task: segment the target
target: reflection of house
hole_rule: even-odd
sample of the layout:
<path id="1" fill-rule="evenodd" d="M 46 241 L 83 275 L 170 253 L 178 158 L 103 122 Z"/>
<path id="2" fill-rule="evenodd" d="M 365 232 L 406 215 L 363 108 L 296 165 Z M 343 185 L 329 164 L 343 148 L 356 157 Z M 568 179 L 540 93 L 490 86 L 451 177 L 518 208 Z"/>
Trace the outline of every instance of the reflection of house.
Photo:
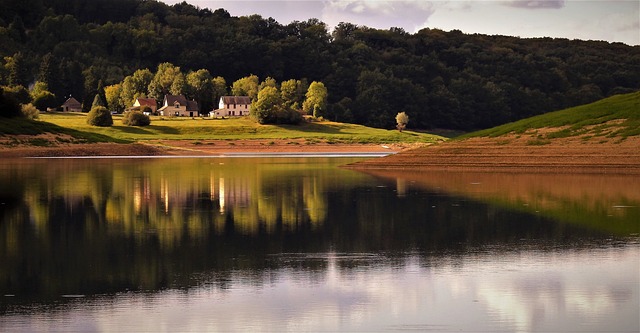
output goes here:
<path id="1" fill-rule="evenodd" d="M 248 116 L 250 112 L 251 99 L 247 96 L 222 96 L 219 102 L 218 109 L 214 110 L 210 112 L 210 117 Z"/>
<path id="2" fill-rule="evenodd" d="M 132 107 L 127 110 L 134 111 L 142 111 L 143 107 L 148 107 L 152 110 L 151 111 L 152 114 L 156 113 L 157 109 L 157 103 L 155 99 L 153 98 L 137 98 Z"/>
<path id="3" fill-rule="evenodd" d="M 165 95 L 162 107 L 157 111 L 163 116 L 186 116 L 191 117 L 198 116 L 199 112 L 198 103 L 195 101 L 188 101 L 184 95 Z"/>
<path id="4" fill-rule="evenodd" d="M 82 110 L 82 104 L 75 99 L 76 98 L 71 97 L 64 102 L 61 107 L 63 112 L 81 112 Z"/>

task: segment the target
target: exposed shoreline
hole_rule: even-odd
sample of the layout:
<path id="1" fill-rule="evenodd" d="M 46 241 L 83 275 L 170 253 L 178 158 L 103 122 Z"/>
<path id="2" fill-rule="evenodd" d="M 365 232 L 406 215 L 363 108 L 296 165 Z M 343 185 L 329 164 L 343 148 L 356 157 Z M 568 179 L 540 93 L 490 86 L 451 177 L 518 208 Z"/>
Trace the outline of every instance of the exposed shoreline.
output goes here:
<path id="1" fill-rule="evenodd" d="M 577 138 L 558 139 L 542 145 L 534 145 L 522 138 L 510 137 L 476 138 L 459 141 L 453 141 L 431 146 L 401 152 L 392 156 L 376 159 L 371 159 L 345 166 L 345 167 L 369 172 L 392 171 L 417 171 L 484 172 L 535 173 L 625 174 L 636 175 L 640 174 L 640 137 L 631 137 L 624 140 L 595 142 L 587 141 Z"/>
<path id="2" fill-rule="evenodd" d="M 544 145 L 532 145 L 523 140 L 499 138 L 477 138 L 461 141 L 452 141 L 434 145 L 422 144 L 368 144 L 319 142 L 311 144 L 302 139 L 262 140 L 153 140 L 128 144 L 107 143 L 85 144 L 63 144 L 46 147 L 23 145 L 0 147 L 0 158 L 49 157 L 88 157 L 92 156 L 109 157 L 235 157 L 292 155 L 303 156 L 349 156 L 372 157 L 363 161 L 343 167 L 374 173 L 385 170 L 427 172 L 431 171 L 464 172 L 556 173 L 609 174 L 640 175 L 640 138 L 633 137 L 620 141 L 592 142 L 575 139 L 560 139 Z"/>
<path id="3" fill-rule="evenodd" d="M 103 157 L 114 156 L 122 157 L 147 156 L 171 156 L 196 157 L 256 155 L 291 154 L 309 155 L 318 154 L 326 155 L 330 154 L 343 155 L 356 154 L 376 157 L 386 155 L 421 146 L 420 144 L 391 144 L 387 145 L 379 144 L 339 143 L 320 142 L 309 144 L 305 140 L 291 139 L 284 140 L 152 140 L 128 144 L 106 143 L 82 144 L 59 144 L 45 147 L 28 145 L 0 146 L 0 158 L 48 157 L 78 157 L 99 156 Z"/>

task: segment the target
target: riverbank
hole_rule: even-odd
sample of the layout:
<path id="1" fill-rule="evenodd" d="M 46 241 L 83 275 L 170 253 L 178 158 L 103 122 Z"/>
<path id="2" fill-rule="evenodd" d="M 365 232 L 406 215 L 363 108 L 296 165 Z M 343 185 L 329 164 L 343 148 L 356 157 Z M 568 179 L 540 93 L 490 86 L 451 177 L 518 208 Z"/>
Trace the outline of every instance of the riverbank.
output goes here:
<path id="1" fill-rule="evenodd" d="M 528 173 L 580 173 L 603 174 L 640 174 L 640 137 L 629 137 L 625 139 L 593 140 L 576 137 L 557 139 L 546 141 L 535 141 L 523 136 L 510 135 L 496 138 L 482 137 L 444 143 L 401 152 L 393 155 L 377 159 L 371 159 L 346 166 L 353 169 L 364 170 L 454 171 L 459 172 L 505 172 Z"/>
<path id="2" fill-rule="evenodd" d="M 50 144 L 46 146 L 26 145 L 0 145 L 0 157 L 5 158 L 36 157 L 111 156 L 212 156 L 232 154 L 294 153 L 320 153 L 324 154 L 333 153 L 369 153 L 392 154 L 405 150 L 416 148 L 426 145 L 419 143 L 370 144 L 348 143 L 336 143 L 318 140 L 313 142 L 304 139 L 264 140 L 151 140 L 128 144 L 106 143 L 78 144 Z"/>

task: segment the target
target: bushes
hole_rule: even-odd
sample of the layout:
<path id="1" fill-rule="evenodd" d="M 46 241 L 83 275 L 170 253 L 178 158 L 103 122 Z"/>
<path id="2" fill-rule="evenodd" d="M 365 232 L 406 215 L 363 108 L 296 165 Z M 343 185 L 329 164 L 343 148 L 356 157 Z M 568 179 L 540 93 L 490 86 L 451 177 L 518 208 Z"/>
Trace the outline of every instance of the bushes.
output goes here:
<path id="1" fill-rule="evenodd" d="M 131 112 L 126 112 L 123 117 L 122 122 L 124 125 L 131 126 L 146 126 L 150 124 L 150 117 L 138 111 L 129 111 Z"/>
<path id="2" fill-rule="evenodd" d="M 22 114 L 28 119 L 34 120 L 39 118 L 39 111 L 33 104 L 29 103 L 30 104 L 23 104 L 21 107 Z"/>
<path id="3" fill-rule="evenodd" d="M 87 123 L 94 126 L 109 127 L 113 125 L 113 120 L 110 112 L 106 108 L 101 106 L 98 106 L 91 109 L 91 110 L 87 115 Z"/>

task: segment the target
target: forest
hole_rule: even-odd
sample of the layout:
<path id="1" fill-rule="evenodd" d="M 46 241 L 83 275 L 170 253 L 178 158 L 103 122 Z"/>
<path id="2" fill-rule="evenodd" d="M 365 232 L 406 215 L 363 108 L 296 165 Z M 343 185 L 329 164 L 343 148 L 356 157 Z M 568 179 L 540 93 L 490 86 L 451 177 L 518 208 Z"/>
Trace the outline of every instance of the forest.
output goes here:
<path id="1" fill-rule="evenodd" d="M 322 83 L 327 91 L 327 104 L 313 112 L 327 119 L 382 128 L 395 128 L 397 114 L 404 111 L 409 117 L 408 128 L 421 129 L 442 128 L 464 130 L 482 129 L 551 111 L 591 102 L 612 95 L 640 90 L 640 47 L 616 43 L 548 38 L 525 39 L 516 37 L 474 34 L 426 28 L 411 34 L 400 28 L 376 29 L 345 22 L 330 30 L 326 24 L 314 18 L 284 24 L 258 15 L 235 17 L 223 9 L 202 8 L 183 2 L 172 6 L 152 0 L 0 0 L 0 85 L 6 94 L 11 94 L 20 101 L 60 105 L 70 95 L 89 105 L 106 87 L 123 86 L 134 73 L 155 73 L 168 66 L 177 68 L 177 75 L 198 77 L 226 83 L 212 95 L 203 96 L 191 88 L 184 91 L 189 98 L 200 99 L 201 113 L 209 113 L 218 95 L 232 92 L 231 84 L 241 79 L 256 76 L 262 82 L 277 82 Z M 120 108 L 133 101 L 120 101 Z"/>

